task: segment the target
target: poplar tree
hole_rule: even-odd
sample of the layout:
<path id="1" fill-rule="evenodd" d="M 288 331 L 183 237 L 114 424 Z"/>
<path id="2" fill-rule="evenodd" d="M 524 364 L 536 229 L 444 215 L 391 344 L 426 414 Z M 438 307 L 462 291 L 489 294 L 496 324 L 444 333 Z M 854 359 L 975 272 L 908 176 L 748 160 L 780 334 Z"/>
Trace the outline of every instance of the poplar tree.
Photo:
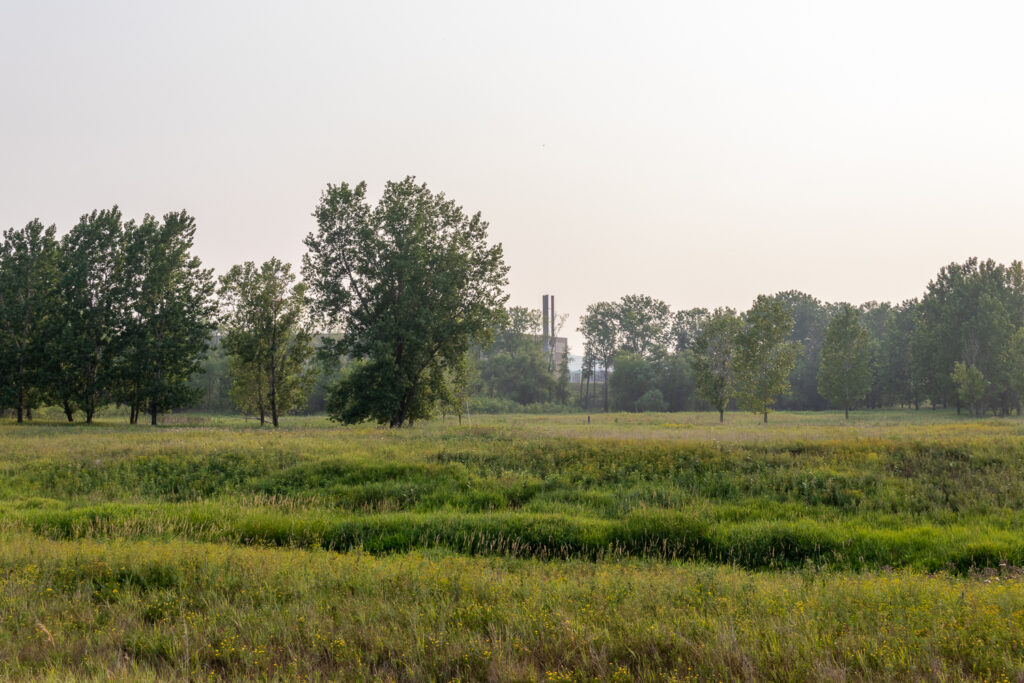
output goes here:
<path id="1" fill-rule="evenodd" d="M 586 356 L 593 361 L 591 365 L 600 364 L 604 371 L 604 386 L 603 409 L 606 413 L 609 409 L 609 371 L 613 364 L 615 355 L 619 347 L 620 334 L 618 306 L 611 302 L 598 302 L 588 306 L 580 321 L 579 332 L 583 335 Z"/>
<path id="2" fill-rule="evenodd" d="M 0 404 L 15 408 L 17 422 L 22 424 L 25 414 L 40 403 L 47 380 L 46 374 L 50 365 L 46 354 L 47 322 L 55 312 L 58 247 L 54 226 L 45 227 L 35 219 L 20 230 L 11 229 L 3 233 L 3 241 L 0 245 Z"/>
<path id="3" fill-rule="evenodd" d="M 800 348 L 799 344 L 788 340 L 793 326 L 793 317 L 788 308 L 775 298 L 760 295 L 744 317 L 744 328 L 738 335 L 738 349 L 736 366 L 737 388 L 737 401 L 741 407 L 763 415 L 763 421 L 767 424 L 769 412 L 777 397 L 790 392 L 789 375 L 795 364 Z"/>
<path id="4" fill-rule="evenodd" d="M 252 261 L 234 266 L 220 280 L 219 292 L 224 308 L 222 322 L 225 333 L 222 342 L 229 359 L 229 366 L 233 382 L 231 394 L 236 405 L 245 412 L 257 412 L 263 425 L 269 412 L 274 428 L 279 426 L 279 416 L 304 405 L 316 379 L 308 361 L 312 353 L 312 336 L 308 324 L 306 286 L 302 283 L 296 284 L 290 265 L 273 258 L 258 267 Z"/>
<path id="5" fill-rule="evenodd" d="M 123 236 L 122 214 L 116 205 L 113 209 L 96 211 L 82 216 L 79 221 L 61 241 L 59 264 L 60 274 L 58 285 L 61 295 L 48 337 L 54 369 L 50 374 L 50 399 L 61 404 L 70 422 L 75 407 L 84 411 L 87 423 L 91 423 L 96 412 L 113 397 L 116 386 L 113 369 L 118 355 L 124 317 L 123 290 L 120 284 L 124 271 L 123 255 L 119 247 Z"/>
<path id="6" fill-rule="evenodd" d="M 162 223 L 149 214 L 138 224 L 131 222 L 125 226 L 123 272 L 117 287 L 124 318 L 121 322 L 121 356 L 117 370 L 120 381 L 119 396 L 130 408 L 130 422 L 135 424 L 142 409 L 148 411 L 152 425 L 156 425 L 159 413 L 189 405 L 198 398 L 198 393 L 188 381 L 199 369 L 209 349 L 216 311 L 213 295 L 215 285 L 211 269 L 202 269 L 200 260 L 191 254 L 196 227 L 194 218 L 184 211 L 165 214 Z"/>
<path id="7" fill-rule="evenodd" d="M 691 343 L 693 354 L 693 364 L 697 394 L 719 412 L 720 422 L 724 422 L 724 412 L 736 392 L 736 365 L 738 349 L 738 337 L 743 328 L 743 322 L 731 308 L 720 308 L 704 320 L 699 332 Z"/>
<path id="8" fill-rule="evenodd" d="M 872 379 L 872 338 L 861 319 L 861 313 L 849 303 L 842 303 L 826 327 L 821 363 L 818 372 L 818 391 L 835 406 L 842 406 L 848 420 L 850 407 L 864 399 L 871 387 Z"/>

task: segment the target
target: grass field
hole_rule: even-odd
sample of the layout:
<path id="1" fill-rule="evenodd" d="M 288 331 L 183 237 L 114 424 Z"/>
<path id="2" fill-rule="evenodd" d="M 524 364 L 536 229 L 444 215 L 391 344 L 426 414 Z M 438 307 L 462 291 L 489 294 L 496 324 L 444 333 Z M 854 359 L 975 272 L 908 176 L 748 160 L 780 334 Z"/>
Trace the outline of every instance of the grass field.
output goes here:
<path id="1" fill-rule="evenodd" d="M 338 426 L 317 418 L 289 418 L 277 433 L 237 419 L 175 416 L 160 428 L 122 425 L 0 424 L 0 674 L 8 678 L 199 678 L 222 677 L 435 680 L 808 680 L 835 679 L 1024 680 L 1024 420 L 967 420 L 947 412 L 899 411 L 840 414 L 773 414 L 767 427 L 755 416 L 729 414 L 723 427 L 712 414 L 561 416 L 474 417 L 470 426 L 440 420 L 399 431 Z"/>

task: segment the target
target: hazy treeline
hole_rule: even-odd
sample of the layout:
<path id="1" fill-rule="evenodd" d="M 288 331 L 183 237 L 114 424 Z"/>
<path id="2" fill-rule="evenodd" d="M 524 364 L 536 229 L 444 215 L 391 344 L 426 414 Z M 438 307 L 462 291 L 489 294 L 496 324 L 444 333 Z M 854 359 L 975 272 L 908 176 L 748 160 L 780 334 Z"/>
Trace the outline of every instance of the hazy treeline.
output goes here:
<path id="1" fill-rule="evenodd" d="M 147 214 L 141 221 L 125 220 L 117 207 L 85 215 L 59 240 L 54 226 L 45 227 L 37 220 L 4 232 L 0 250 L 0 408 L 13 410 L 19 422 L 43 405 L 60 406 L 69 422 L 80 411 L 90 423 L 97 411 L 111 403 L 127 407 L 131 424 L 146 412 L 154 425 L 159 414 L 211 400 L 206 394 L 226 393 L 240 410 L 277 422 L 277 414 L 303 407 L 316 379 L 303 285 L 297 284 L 289 266 L 273 258 L 260 268 L 249 262 L 235 267 L 217 281 L 192 253 L 196 221 L 184 211 L 157 218 Z M 218 362 L 227 366 L 227 374 L 214 384 L 202 379 L 203 366 L 216 369 Z M 207 360 L 212 347 L 219 352 Z"/>
<path id="2" fill-rule="evenodd" d="M 767 415 L 770 410 L 902 406 L 953 406 L 977 414 L 1018 412 L 1024 392 L 1024 266 L 972 259 L 943 267 L 921 297 L 900 303 L 829 304 L 796 290 L 758 297 L 748 311 L 693 309 L 674 311 L 664 302 L 642 294 L 588 305 L 578 328 L 584 339 L 581 382 L 571 385 L 567 351 L 543 344 L 539 311 L 512 306 L 491 320 L 491 334 L 476 334 L 472 345 L 451 347 L 451 358 L 431 372 L 429 394 L 411 414 L 474 411 L 591 409 L 645 411 L 742 408 Z M 116 208 L 86 214 L 61 238 L 38 221 L 5 232 L 0 247 L 0 408 L 13 410 L 20 421 L 41 405 L 60 406 L 70 422 L 79 410 L 88 422 L 106 404 L 127 406 L 130 422 L 187 406 L 217 411 L 236 409 L 276 424 L 281 413 L 329 410 L 332 396 L 354 420 L 377 409 L 361 404 L 368 365 L 340 347 L 340 337 L 316 335 L 310 310 L 323 303 L 333 280 L 314 259 L 304 259 L 303 276 L 319 284 L 319 299 L 310 299 L 288 263 L 238 264 L 218 279 L 192 254 L 195 220 L 185 212 L 127 221 Z M 391 189 L 429 198 L 429 191 L 406 180 Z M 403 334 L 398 321 L 390 321 L 381 341 Z M 424 328 L 432 314 L 425 310 L 410 323 Z M 311 253 L 328 248 L 310 236 Z M 333 353 L 314 354 L 315 347 L 325 347 Z"/>
<path id="3" fill-rule="evenodd" d="M 584 382 L 598 370 L 610 370 L 610 381 L 601 388 L 600 407 L 622 410 L 679 409 L 697 404 L 722 410 L 733 405 L 765 413 L 769 407 L 815 411 L 831 407 L 950 406 L 980 414 L 990 410 L 1001 415 L 1019 409 L 1024 392 L 1024 267 L 1016 261 L 1007 266 L 974 258 L 943 267 L 920 298 L 896 304 L 871 302 L 858 306 L 842 303 L 824 303 L 808 294 L 792 290 L 758 298 L 748 311 L 697 308 L 672 312 L 665 302 L 645 296 L 627 296 L 619 301 L 590 304 L 578 328 L 585 338 Z"/>

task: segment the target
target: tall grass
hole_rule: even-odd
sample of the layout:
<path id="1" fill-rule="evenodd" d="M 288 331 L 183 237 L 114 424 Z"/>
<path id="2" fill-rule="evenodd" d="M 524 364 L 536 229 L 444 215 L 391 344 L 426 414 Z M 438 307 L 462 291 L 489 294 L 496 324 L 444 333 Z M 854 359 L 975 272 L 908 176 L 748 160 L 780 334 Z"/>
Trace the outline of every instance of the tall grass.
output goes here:
<path id="1" fill-rule="evenodd" d="M 874 680 L 879 679 L 1024 680 L 1024 534 L 1024 422 L 1013 419 L 967 421 L 943 412 L 856 414 L 849 424 L 833 414 L 775 414 L 767 427 L 741 415 L 722 427 L 707 415 L 595 415 L 588 426 L 576 415 L 473 417 L 472 427 L 438 421 L 402 431 L 337 426 L 318 418 L 292 419 L 276 433 L 235 419 L 186 416 L 166 428 L 0 423 L 0 678 L 110 679 L 229 678 L 367 680 Z"/>
<path id="2" fill-rule="evenodd" d="M 1018 679 L 1024 675 L 1024 584 L 1008 573 L 965 578 L 904 572 L 824 573 L 813 571 L 755 573 L 714 565 L 623 561 L 549 563 L 534 560 L 480 559 L 419 552 L 395 556 L 243 548 L 172 541 L 55 542 L 7 534 L 0 539 L 0 675 L 9 678 L 48 674 L 58 678 L 237 678 L 363 680 L 737 680 Z"/>

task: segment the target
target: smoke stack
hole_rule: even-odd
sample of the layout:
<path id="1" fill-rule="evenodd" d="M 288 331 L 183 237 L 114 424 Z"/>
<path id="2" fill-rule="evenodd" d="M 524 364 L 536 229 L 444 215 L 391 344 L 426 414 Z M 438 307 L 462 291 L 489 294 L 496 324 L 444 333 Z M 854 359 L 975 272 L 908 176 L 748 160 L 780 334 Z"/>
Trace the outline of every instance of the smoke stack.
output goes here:
<path id="1" fill-rule="evenodd" d="M 549 295 L 543 295 L 543 308 L 542 312 L 543 316 L 543 341 L 547 342 L 549 335 Z"/>
<path id="2" fill-rule="evenodd" d="M 556 327 L 555 304 L 555 299 L 554 295 L 550 295 L 550 329 L 551 337 L 552 339 L 557 335 Z"/>

